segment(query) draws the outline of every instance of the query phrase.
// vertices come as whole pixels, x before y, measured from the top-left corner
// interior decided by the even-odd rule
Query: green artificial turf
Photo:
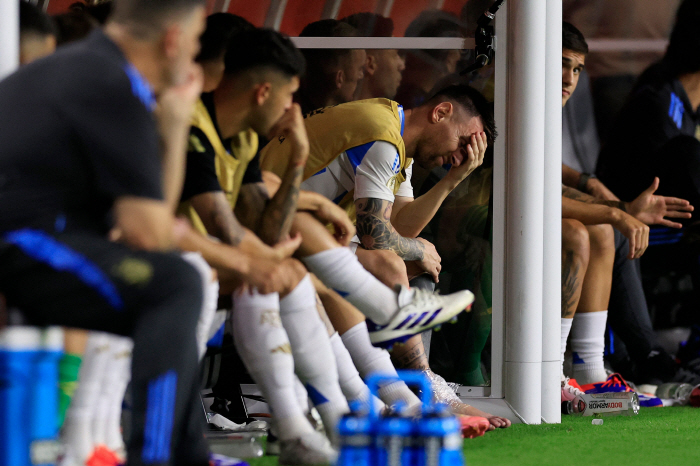
[[[700,409],[687,407],[683,408],[642,408],[639,415],[632,417],[605,417],[603,426],[591,425],[591,417],[564,416],[561,424],[532,426],[519,424],[507,429],[499,429],[477,439],[465,440],[464,445],[465,460],[468,466],[526,466],[530,465],[585,466],[627,466],[668,465],[673,466],[700,465]],[[277,466],[277,459],[272,456],[247,460],[253,466]]]

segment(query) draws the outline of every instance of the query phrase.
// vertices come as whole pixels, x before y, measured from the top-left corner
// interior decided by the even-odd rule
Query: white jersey
[[[347,150],[341,154],[326,167],[302,183],[301,189],[317,192],[338,204],[348,192],[354,189],[354,199],[373,198],[395,202],[395,197],[392,184],[401,167],[399,154],[395,146],[385,141],[375,141]],[[399,187],[396,196],[413,198],[413,189],[411,183],[412,163],[406,170],[406,180]]]

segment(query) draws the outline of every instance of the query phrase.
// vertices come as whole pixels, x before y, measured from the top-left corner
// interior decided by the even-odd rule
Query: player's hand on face
[[[201,94],[203,83],[203,72],[199,65],[192,63],[187,75],[186,80],[181,84],[167,88],[159,95],[155,112],[163,137],[169,137],[174,132],[180,132],[184,129],[189,131],[190,121],[193,112],[194,106]]]
[[[463,155],[463,159],[459,166],[452,166],[448,175],[456,179],[457,182],[460,182],[470,175],[475,169],[482,165],[488,145],[487,138],[485,132],[481,132],[472,135],[469,142],[462,151]]]
[[[347,212],[326,198],[324,198],[317,210],[312,213],[315,217],[324,223],[331,223],[334,228],[334,236],[336,240],[342,246],[348,246],[356,231],[355,227],[347,214]]]
[[[437,284],[439,281],[439,274],[441,270],[441,259],[433,244],[423,238],[416,238],[416,240],[422,243],[424,247],[424,256],[422,260],[418,261],[419,264],[422,269],[433,277],[433,279]]]
[[[304,165],[308,157],[309,149],[309,143],[302,113],[299,104],[293,103],[291,107],[287,110],[270,131],[269,138],[271,139],[282,136],[295,146],[295,150],[292,154],[292,163],[298,165]]]
[[[649,238],[649,227],[629,214],[620,211],[619,219],[614,222],[613,226],[625,236],[629,242],[629,250],[628,259],[634,259],[641,257],[648,246]]]

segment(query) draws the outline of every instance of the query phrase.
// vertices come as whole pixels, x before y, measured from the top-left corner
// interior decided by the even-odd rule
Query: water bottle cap
[[[37,350],[40,348],[42,339],[42,333],[40,328],[28,326],[9,326],[0,332],[0,348],[8,350],[22,351],[25,350]]]

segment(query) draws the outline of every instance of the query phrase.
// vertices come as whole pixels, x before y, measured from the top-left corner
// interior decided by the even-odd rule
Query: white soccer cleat
[[[299,466],[329,464],[334,463],[337,458],[337,453],[333,448],[328,440],[323,434],[316,432],[312,432],[308,434],[298,438],[279,441],[280,450],[278,464],[288,466]]]
[[[416,288],[410,289],[397,284],[399,310],[391,319],[389,323],[383,326],[379,326],[368,320],[368,327],[371,342],[376,346],[389,347],[396,343],[401,343],[414,335],[439,326],[446,322],[456,320],[458,314],[469,308],[475,299],[473,293],[467,290],[460,291],[449,295],[440,295],[436,293]]]

